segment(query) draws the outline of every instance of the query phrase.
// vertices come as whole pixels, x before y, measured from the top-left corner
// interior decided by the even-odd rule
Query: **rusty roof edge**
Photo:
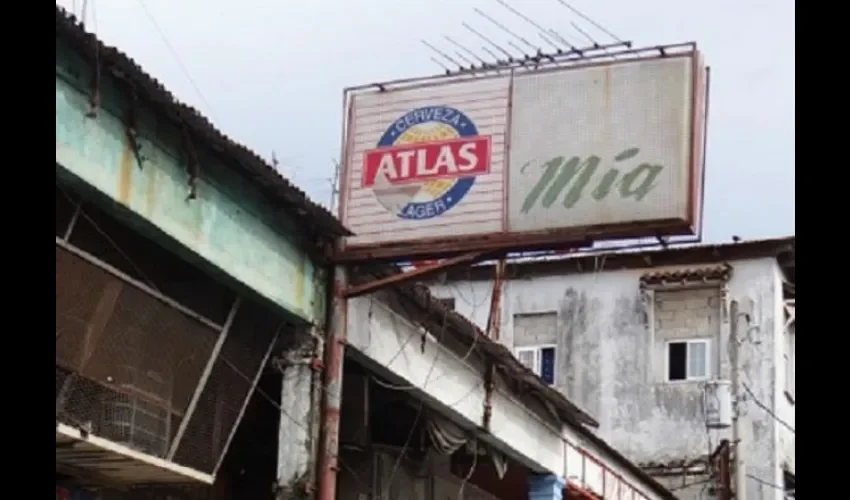
[[[778,258],[781,254],[795,251],[796,236],[791,236],[727,243],[684,245],[665,248],[628,248],[582,252],[537,258],[517,259],[508,262],[508,268],[520,272],[535,273],[544,270],[568,271],[572,274],[584,272],[595,272],[593,264],[603,262],[608,270],[627,268],[652,268],[658,266],[666,266],[691,265],[701,263],[719,262],[766,257]],[[485,273],[489,273],[495,262],[483,262],[467,268],[465,272],[457,268],[446,272],[442,275],[451,279],[464,279],[459,277],[460,273],[466,272],[471,275],[475,275],[477,279],[486,279]],[[675,262],[660,262],[658,260],[679,257]],[[577,265],[580,269],[572,269]]]
[[[86,31],[84,25],[72,14],[56,4],[56,20],[57,36],[67,42],[87,60],[92,63],[93,50],[86,50],[85,43],[96,43],[100,63],[121,71],[127,79],[143,93],[147,93],[148,101],[162,108],[162,112],[189,128],[192,132],[205,140],[214,151],[219,149],[241,168],[243,176],[284,206],[293,218],[309,225],[316,225],[322,231],[319,235],[328,239],[338,236],[352,234],[333,214],[313,201],[300,189],[279,173],[256,153],[225,135],[197,110],[181,102],[158,81],[144,70],[127,55],[118,49],[107,45],[96,36]]]

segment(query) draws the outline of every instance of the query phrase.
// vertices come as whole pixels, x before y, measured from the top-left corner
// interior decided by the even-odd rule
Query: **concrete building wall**
[[[719,289],[663,291],[642,295],[638,286],[643,270],[603,270],[599,272],[509,280],[506,284],[500,338],[509,347],[526,346],[534,342],[549,343],[552,339],[531,338],[526,329],[516,327],[528,315],[557,314],[556,387],[600,421],[599,434],[635,462],[663,464],[692,460],[705,455],[729,432],[708,432],[704,424],[703,381],[667,381],[667,342],[678,340],[705,340],[710,361],[707,375],[729,379],[729,319]],[[741,323],[740,359],[742,378],[759,402],[773,409],[779,400],[777,367],[781,365],[781,274],[773,258],[733,262],[733,274],[728,286],[728,298],[738,300],[751,321]],[[745,420],[744,447],[750,460],[747,473],[775,484],[782,484],[778,451],[781,435],[774,420],[750,398],[741,405]],[[455,309],[485,327],[492,284],[483,280],[434,284],[431,291],[439,298],[455,297]],[[752,498],[781,498],[781,491],[767,491],[753,480],[747,483]]]

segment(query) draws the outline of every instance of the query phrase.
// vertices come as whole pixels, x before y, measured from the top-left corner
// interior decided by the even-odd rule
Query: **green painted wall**
[[[179,129],[141,109],[138,128],[145,159],[140,167],[131,151],[119,116],[126,116],[127,99],[111,80],[102,85],[102,108],[95,119],[84,117],[89,105],[86,92],[89,68],[57,43],[56,104],[56,152],[57,176],[83,182],[128,209],[228,276],[297,316],[312,323],[323,323],[326,283],[324,270],[318,269],[298,245],[299,229],[291,223],[274,214],[269,203],[263,201],[259,192],[223,164],[203,144],[194,144],[201,164],[196,200],[188,200],[188,176],[181,151]]]

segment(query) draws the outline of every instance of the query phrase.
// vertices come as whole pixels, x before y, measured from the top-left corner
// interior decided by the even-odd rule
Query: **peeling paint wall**
[[[508,280],[503,301],[501,341],[511,347],[528,343],[514,324],[515,314],[558,313],[557,366],[556,385],[564,394],[600,420],[600,435],[636,463],[666,463],[693,459],[708,454],[721,438],[730,436],[729,431],[707,432],[704,422],[702,382],[666,382],[666,340],[678,338],[710,338],[711,370],[725,379],[730,379],[728,318],[724,318],[718,290],[659,292],[645,300],[638,289],[641,270],[605,270],[593,273]],[[779,400],[777,369],[781,370],[781,289],[780,272],[773,258],[733,262],[733,274],[728,286],[728,298],[739,300],[741,310],[751,318],[748,329],[742,321],[740,357],[742,379],[762,404],[775,409]],[[778,431],[775,420],[750,399],[742,404],[745,421],[744,446],[748,459],[747,473],[774,484],[781,484]],[[483,327],[487,319],[491,282],[480,281],[434,284],[431,291],[439,298],[455,297],[456,309]],[[752,479],[748,483],[749,500],[782,498],[780,490],[768,491]]]
[[[146,109],[142,102],[137,116],[141,165],[133,152],[125,130],[124,121],[130,109],[126,86],[119,87],[115,80],[104,75],[101,85],[102,106],[95,118],[86,118],[91,68],[57,41],[56,92],[56,171],[58,180],[85,185],[121,206],[133,216],[127,220],[143,231],[155,228],[160,231],[149,235],[187,250],[201,262],[303,319],[313,323],[322,323],[324,315],[326,285],[323,270],[315,266],[297,242],[302,230],[284,219],[248,181],[234,174],[216,155],[201,143],[193,144],[200,166],[196,200],[188,199],[189,181],[180,129]]]

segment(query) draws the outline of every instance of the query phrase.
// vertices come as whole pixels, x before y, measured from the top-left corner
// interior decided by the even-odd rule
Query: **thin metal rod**
[[[495,0],[501,5],[509,11],[535,28],[540,31],[540,37],[555,49],[560,51],[560,47],[547,36],[547,30],[533,20],[526,16],[503,0]]]
[[[453,71],[449,67],[436,58],[432,56],[431,58],[430,56],[430,60],[440,66],[446,71]]]
[[[588,41],[595,46],[598,46],[598,42],[594,39],[576,23],[571,21],[570,25]]]
[[[503,48],[481,33],[467,24],[462,22],[462,26],[502,53],[510,60],[514,60],[514,56],[505,50]]]
[[[197,313],[130,276],[96,257],[80,249],[56,236],[56,245],[74,255],[103,270],[149,295],[172,308],[214,330],[221,331],[223,326]]]
[[[79,218],[82,210],[82,204],[77,202],[74,212],[66,230],[63,236],[63,240],[67,242],[69,240],[73,230],[74,229]]]
[[[449,36],[443,36],[447,41],[463,51],[479,61],[481,64],[485,65],[489,64],[486,61],[473,51],[469,49],[463,45],[457,42]]]
[[[459,67],[463,67],[463,65],[449,55],[439,49],[425,40],[420,40],[424,45],[448,61],[455,65]]]
[[[540,50],[540,48],[532,44],[525,38],[517,34],[496,20],[479,9],[475,8],[474,10],[475,12],[489,21],[497,27],[526,45],[533,51],[536,52]]]
[[[484,50],[489,56],[493,58],[493,59],[497,65],[503,63],[503,60],[491,50],[485,46],[482,46],[482,50]]]
[[[587,39],[590,43],[594,44],[597,48],[600,44],[594,39],[593,39],[591,35],[584,30],[577,24],[571,21],[571,24],[575,30]],[[602,49],[607,55],[608,49]],[[616,54],[611,58],[616,59]]]
[[[455,51],[455,53],[458,57],[471,66],[475,66],[475,62],[469,59],[469,58],[459,51]]]
[[[576,50],[578,48],[573,45],[570,41],[559,32],[555,30],[550,28],[548,31],[549,34],[572,50]]]
[[[167,459],[172,460],[193,417],[198,403],[203,392],[228,335],[234,319],[241,303],[241,297],[237,297],[229,313],[224,326],[213,348],[209,358],[199,380],[198,385],[187,408],[173,441]]]
[[[215,477],[223,462],[228,449],[234,437],[252,396],[262,376],[265,367],[274,349],[283,327],[281,326],[276,331],[263,357],[256,374],[253,379],[251,387],[247,394],[245,399],[242,404],[239,412],[232,428],[227,438],[221,451],[221,455],[211,475]]]
[[[563,6],[607,35],[617,42],[624,43],[624,41],[606,29],[598,23],[571,5],[563,0],[555,0]]]

